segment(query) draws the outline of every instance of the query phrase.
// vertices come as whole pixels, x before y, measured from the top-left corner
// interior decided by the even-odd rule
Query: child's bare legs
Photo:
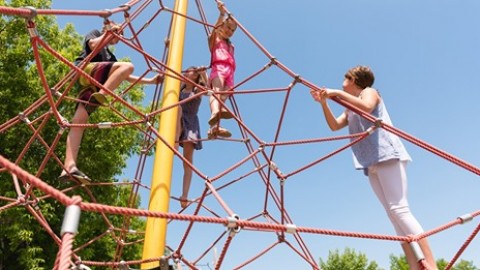
[[[64,164],[66,169],[70,172],[76,168],[76,162],[81,142],[85,128],[71,128],[67,138],[66,149],[66,154]],[[125,80],[132,74],[134,68],[132,63],[124,62],[115,62],[112,66],[107,80],[104,84],[105,87],[113,91],[115,89]],[[83,104],[79,104],[72,120],[72,124],[85,124],[88,122],[89,116]],[[99,92],[103,94],[106,92],[101,89]]]
[[[188,195],[191,183],[192,175],[192,168],[185,162],[184,161],[183,166],[184,170],[182,194],[180,198],[181,207],[183,207],[184,208],[188,206]],[[184,142],[183,145],[183,155],[186,160],[191,164],[193,164],[194,143],[190,142]]]
[[[212,95],[210,97],[210,101],[211,117],[209,121],[210,127],[209,134],[212,135],[217,134],[223,137],[230,137],[231,133],[226,129],[219,126],[218,122],[220,118],[231,118],[232,116],[225,112],[224,116],[221,115],[222,111],[220,102]],[[225,91],[224,86],[224,79],[220,77],[217,77],[212,80],[212,87],[215,92]],[[219,96],[223,103],[227,99],[227,95],[221,95]]]
[[[75,127],[70,130],[67,138],[66,147],[66,154],[64,163],[65,169],[71,172],[76,166],[76,162],[81,142],[85,128]],[[72,120],[72,124],[85,124],[88,122],[89,116],[83,104],[79,104]]]
[[[225,91],[224,90],[224,83],[223,78],[217,77],[212,80],[212,87],[215,92]],[[212,115],[217,114],[220,110],[220,103],[213,95],[211,96],[210,97],[210,107]],[[223,101],[227,100],[226,99],[226,96],[224,95],[220,95],[220,99]]]
[[[129,76],[133,73],[134,69],[134,67],[132,63],[126,62],[114,62],[109,73],[108,79],[106,81],[103,85],[104,85],[104,87],[112,91],[116,89],[123,81],[127,80]],[[99,93],[104,94],[106,93],[101,89],[100,89]]]
[[[419,239],[418,243],[425,258],[429,270],[436,270],[437,268],[436,263],[428,243],[428,239],[424,238],[420,240]],[[419,263],[409,243],[402,243],[402,250],[403,248],[408,263],[411,270],[419,270]]]

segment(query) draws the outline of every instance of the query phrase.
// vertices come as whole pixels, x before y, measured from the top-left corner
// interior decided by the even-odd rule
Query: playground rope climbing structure
[[[130,88],[118,93],[104,87],[43,40],[37,28],[36,19],[41,16],[82,16],[108,19],[112,16],[122,13],[125,19],[120,24],[126,36],[114,36],[123,44],[142,56],[147,67],[142,76],[148,73],[160,73],[179,81],[187,80],[178,69],[173,69],[169,64],[168,53],[172,51],[172,40],[166,40],[163,57],[157,58],[143,48],[142,33],[162,16],[172,19],[170,26],[179,18],[203,27],[207,36],[214,25],[209,23],[200,0],[195,1],[198,15],[183,14],[161,1],[148,1],[132,0],[120,7],[98,11],[39,9],[29,7],[0,7],[0,15],[25,18],[25,33],[30,35],[33,62],[37,68],[44,94],[33,103],[19,109],[18,115],[0,124],[0,134],[9,132],[13,127],[23,126],[32,132],[19,156],[0,156],[0,173],[10,176],[16,197],[0,196],[0,212],[23,207],[34,217],[58,247],[54,269],[87,269],[91,267],[117,269],[134,269],[140,265],[145,269],[158,266],[168,260],[191,269],[201,269],[209,254],[215,253],[213,269],[223,269],[229,254],[242,250],[242,255],[250,256],[231,268],[236,269],[245,268],[263,258],[276,247],[283,245],[304,263],[297,269],[321,269],[304,239],[305,235],[322,235],[402,242],[409,242],[416,251],[417,241],[478,218],[480,210],[459,214],[458,218],[419,235],[405,237],[308,227],[297,224],[289,213],[285,197],[286,181],[345,150],[367,136],[376,129],[382,128],[423,149],[475,175],[480,175],[479,168],[399,129],[380,121],[339,99],[334,99],[338,104],[359,114],[373,124],[368,132],[353,135],[282,141],[283,127],[293,92],[318,87],[293,71],[272,55],[242,24],[241,19],[229,14],[238,23],[238,29],[264,57],[265,61],[261,67],[235,84],[228,100],[238,132],[233,138],[216,138],[202,139],[206,143],[220,143],[242,148],[245,154],[213,176],[208,176],[204,170],[187,161],[177,149],[155,127],[159,125],[158,119],[171,109],[199,96],[216,94],[210,88],[198,85],[203,91],[185,100],[162,106],[162,84],[156,85],[151,108],[146,114],[123,98]],[[42,174],[51,159],[60,167],[64,166],[56,149],[65,131],[73,127],[82,127],[88,129],[107,129],[125,128],[137,130],[143,137],[134,180],[123,183],[102,182],[100,178],[87,185],[71,181],[71,188],[63,189],[50,185],[42,179]],[[174,155],[175,159],[191,167],[195,175],[204,185],[204,189],[189,201],[189,206],[179,212],[138,209],[136,205],[141,190],[154,191],[146,184],[144,173],[148,156],[160,144]],[[74,125],[63,115],[62,106],[77,100],[74,96],[74,85],[79,76],[87,77],[112,97],[110,104],[101,110],[112,110],[119,120],[110,122],[98,122],[82,125]],[[167,252],[155,257],[139,258],[125,258],[122,253],[126,245],[142,245],[146,240],[128,242],[128,234],[144,234],[129,230],[131,216],[163,220],[183,229],[176,237],[169,236],[164,247]],[[274,95],[282,97],[274,128],[270,132],[268,140],[258,133],[242,115],[244,110],[237,101],[239,96]],[[279,149],[295,145],[316,145],[330,142],[342,143],[338,148],[321,156],[314,157],[312,161],[287,171],[280,162],[276,162]],[[233,187],[255,181],[260,187],[259,211],[248,216],[239,216],[242,211],[237,205],[230,205]],[[106,238],[118,243],[112,262],[82,260],[78,254],[86,246]],[[127,206],[110,205],[108,201],[98,201],[89,190],[112,185],[128,185],[131,191]],[[94,236],[88,243],[74,243],[77,230],[87,230],[89,226],[81,223],[80,212],[89,212],[100,216],[99,220],[105,223],[105,234]],[[48,218],[43,215],[39,202],[48,198],[55,200],[66,208],[63,224],[59,236],[50,225]],[[243,89],[244,85],[255,85],[255,79],[273,68],[289,79],[287,84],[280,87]],[[45,76],[43,60],[45,53],[69,67],[71,71],[52,85]],[[242,230],[274,235],[274,239],[269,246],[242,248],[234,244],[242,236]],[[43,161],[33,175],[19,165],[34,144],[44,150]],[[479,233],[480,222],[451,259],[446,269],[450,269]],[[59,133],[51,141],[42,137],[42,129],[48,121],[58,124]],[[201,232],[215,227],[216,239],[204,239]],[[110,219],[112,215],[123,218],[122,226],[114,226]],[[191,238],[202,238],[203,246],[196,244],[192,253]],[[91,196],[67,195],[76,189],[81,189]],[[118,110],[119,105],[136,117],[130,118]],[[421,252],[417,256],[421,268],[426,269]],[[150,17],[140,16],[147,10],[153,10]],[[170,200],[180,200],[171,195]],[[216,254],[217,246],[221,251]]]

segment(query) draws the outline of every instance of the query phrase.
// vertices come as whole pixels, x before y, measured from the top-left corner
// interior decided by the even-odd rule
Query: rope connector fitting
[[[76,267],[72,269],[77,270],[91,270],[91,268],[88,268],[90,267],[83,265],[85,264],[79,264],[75,266]]]
[[[275,171],[275,170],[279,169],[278,168],[274,162],[272,160],[269,165],[269,168]]]
[[[127,264],[124,260],[121,260],[119,263],[119,268],[117,269],[122,270],[129,270],[129,266]]]
[[[77,205],[70,205],[66,208],[62,226],[60,235],[61,233],[62,237],[65,233],[69,233],[76,234],[78,231],[78,227],[80,219],[81,210],[79,206]]]
[[[19,204],[23,206],[27,205],[27,200],[25,196],[26,195],[21,194],[23,195],[19,195],[17,198],[17,202],[18,201],[21,203]]]
[[[208,96],[212,96],[214,93],[215,92],[211,89],[210,89],[206,91],[206,95]]]
[[[118,7],[122,8],[126,8],[125,12],[126,11],[129,11],[131,9],[131,5],[125,4],[123,4]]]
[[[268,66],[277,65],[278,63],[278,61],[276,57],[271,57],[270,60],[270,64],[269,62]]]
[[[375,125],[374,126],[370,126],[366,131],[370,136],[377,128]]]
[[[104,13],[105,12],[107,13],[105,14],[100,15],[101,17],[105,19],[105,21],[108,21],[107,17],[108,18],[112,15],[112,11],[109,9],[104,9]]]
[[[238,220],[240,219],[238,215],[236,214],[232,214],[232,215],[226,218],[228,222],[227,225],[228,230],[232,233],[238,233],[240,230],[241,229],[238,225]]]
[[[20,112],[18,115],[20,120],[26,123],[26,124],[30,124],[31,123],[29,119],[25,115],[23,112]]]
[[[285,224],[286,231],[284,232],[292,234],[296,233],[297,227],[295,224]]]
[[[53,88],[50,88],[50,91],[53,97],[54,96],[61,97],[62,94],[58,91],[57,91],[55,87],[51,87]]]
[[[107,128],[111,128],[112,126],[112,122],[100,122],[102,123],[98,123],[98,128],[102,129]]]
[[[382,127],[382,119],[376,119],[374,123],[375,127],[380,128]]]
[[[36,8],[32,6],[25,6],[24,8],[29,10],[30,12],[30,14],[24,17],[28,20],[27,21],[33,20],[32,19],[37,16],[38,13]]]
[[[63,134],[64,130],[68,128],[67,126],[69,123],[67,119],[61,115],[60,114],[60,119],[58,123],[60,127],[59,133],[62,134]]]
[[[473,220],[473,216],[470,214],[467,214],[460,216],[457,218],[461,220],[461,224],[464,224]]]
[[[302,81],[301,77],[298,73],[297,76],[296,74],[294,78],[296,83],[298,83]]]

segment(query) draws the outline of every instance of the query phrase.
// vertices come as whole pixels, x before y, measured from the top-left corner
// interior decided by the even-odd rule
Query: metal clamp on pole
[[[62,236],[66,233],[70,233],[75,234],[78,232],[78,228],[80,217],[81,210],[79,206],[77,205],[69,205],[71,206],[67,206],[64,217],[63,221],[60,235]]]

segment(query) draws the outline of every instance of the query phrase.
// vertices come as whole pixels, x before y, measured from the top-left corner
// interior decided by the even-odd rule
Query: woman
[[[422,227],[410,211],[407,199],[407,186],[406,165],[411,159],[399,138],[379,127],[371,134],[364,139],[352,146],[355,168],[363,170],[368,177],[373,190],[385,209],[394,227],[397,234],[402,236],[417,235],[423,232]],[[347,71],[343,83],[343,91],[330,89],[310,90],[312,97],[320,103],[326,120],[331,130],[335,131],[343,128],[348,125],[350,134],[364,132],[372,126],[371,122],[348,109],[335,118],[327,103],[327,99],[334,97],[344,100],[360,110],[371,114],[386,124],[391,124],[391,120],[380,95],[372,86],[374,82],[374,75],[370,68],[365,66],[357,66]],[[426,238],[422,238],[418,243],[426,259],[429,269],[437,269],[435,261]],[[406,256],[410,269],[420,269],[416,257],[409,243],[401,243],[402,247]]]

